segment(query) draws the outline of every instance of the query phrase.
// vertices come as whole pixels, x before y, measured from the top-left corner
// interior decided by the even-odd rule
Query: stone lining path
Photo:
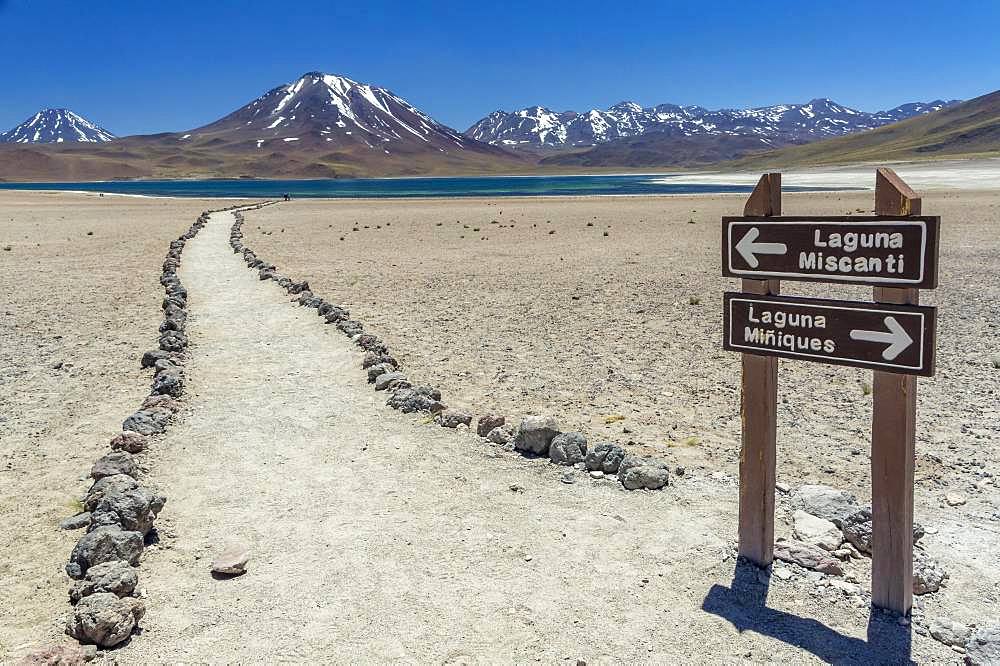
[[[147,551],[139,579],[149,595],[142,633],[114,653],[120,663],[201,662],[459,662],[471,660],[564,662],[715,662],[753,657],[798,663],[818,658],[785,641],[737,631],[729,620],[700,610],[713,584],[729,585],[734,563],[721,557],[735,526],[735,488],[691,479],[660,493],[626,492],[614,481],[594,482],[578,471],[575,485],[559,483],[564,469],[488,446],[472,434],[443,429],[417,416],[394,413],[363,379],[360,351],[310,309],[292,306],[276,284],[260,281],[227,246],[232,214],[218,212],[186,249],[180,275],[189,292],[188,333],[191,339],[186,415],[149,454],[149,478],[170,498],[157,524],[163,541]],[[253,553],[245,576],[214,580],[209,571],[213,558],[232,542],[246,542]],[[811,604],[797,608],[786,598],[786,611],[808,615],[825,613]],[[826,608],[826,622],[835,623],[839,611]],[[842,630],[864,637],[864,625]]]

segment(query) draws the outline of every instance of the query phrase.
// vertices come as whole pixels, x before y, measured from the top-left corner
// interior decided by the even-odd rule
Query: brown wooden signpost
[[[831,300],[748,295],[728,292],[724,296],[724,348],[731,351],[868,368],[889,372],[933,376],[934,370],[935,307],[883,305]]]
[[[773,561],[777,363],[779,357],[874,369],[872,447],[873,562],[872,585],[873,605],[908,614],[912,604],[913,459],[915,439],[916,377],[934,375],[936,336],[936,309],[918,306],[918,289],[937,287],[939,217],[920,217],[920,199],[891,169],[877,169],[874,216],[781,217],[780,173],[763,174],[746,204],[743,217],[723,217],[722,259],[723,275],[742,278],[742,293],[724,294],[724,349],[742,353],[742,445],[740,463],[739,554],[763,567]],[[874,303],[779,296],[781,279],[874,285]]]
[[[800,281],[841,282],[858,284],[911,286],[917,288],[935,288],[937,284],[937,245],[939,217],[910,218],[879,216],[848,216],[844,217],[759,217],[723,218],[723,274],[730,277],[790,279]]]

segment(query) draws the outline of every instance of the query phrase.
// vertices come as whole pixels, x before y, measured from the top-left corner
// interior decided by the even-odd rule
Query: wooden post
[[[742,438],[740,461],[739,535],[739,555],[763,567],[769,566],[773,562],[776,444],[777,357],[743,354],[741,398]],[[744,216],[781,216],[781,173],[763,174],[744,207]],[[780,294],[780,280],[742,279],[742,292],[759,295]]]
[[[873,415],[871,456],[873,532],[872,605],[904,614],[909,613],[912,605],[913,505],[916,404],[916,376],[875,371],[873,385]],[[875,212],[881,215],[920,215],[922,199],[890,169],[881,167],[876,173]],[[881,303],[919,304],[918,289],[875,287],[874,300]]]

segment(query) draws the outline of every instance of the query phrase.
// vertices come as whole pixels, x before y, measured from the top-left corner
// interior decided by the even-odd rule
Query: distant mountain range
[[[622,102],[604,110],[554,112],[544,107],[536,106],[512,112],[496,111],[474,124],[464,134],[477,140],[514,149],[587,147],[656,133],[672,137],[726,136],[755,138],[764,148],[806,142],[868,130],[917,115],[928,113],[956,104],[959,100],[908,103],[889,110],[870,113],[849,108],[824,98],[801,104],[786,104],[757,108],[709,110],[702,107],[665,104],[645,108],[634,102]]]
[[[918,116],[871,131],[754,155],[731,165],[727,168],[751,169],[870,162],[885,162],[924,159],[995,157],[1000,154],[1000,91],[996,91],[934,113]]]
[[[0,178],[23,180],[99,179],[157,177],[234,177],[311,178],[499,172],[530,167],[530,162],[501,148],[474,140],[438,122],[389,90],[320,72],[308,72],[295,81],[273,89],[213,123],[183,132],[126,137],[101,145],[23,146],[16,160],[0,160]]]
[[[43,109],[19,125],[6,132],[0,133],[0,143],[18,143],[107,142],[116,139],[114,135],[68,109]]]
[[[647,108],[627,101],[603,111],[554,113],[542,107],[490,114],[463,133],[443,125],[387,89],[320,72],[309,72],[296,80],[277,87],[214,122],[188,131],[118,138],[68,110],[45,110],[0,137],[0,180],[92,180],[146,178],[206,178],[221,177],[296,178],[523,173],[616,168],[662,168],[711,164],[734,159],[753,159],[770,150],[797,144],[824,145],[829,137],[863,137],[897,127],[897,121],[935,118],[972,104],[952,101],[914,102],[875,114],[854,110],[824,99],[761,108],[711,111],[701,107],[664,104]],[[961,145],[971,149],[977,135]]]

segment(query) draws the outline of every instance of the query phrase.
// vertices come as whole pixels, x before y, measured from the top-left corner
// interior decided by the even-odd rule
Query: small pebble
[[[960,506],[966,504],[966,499],[963,495],[955,493],[951,493],[945,496],[945,502],[950,506]]]

